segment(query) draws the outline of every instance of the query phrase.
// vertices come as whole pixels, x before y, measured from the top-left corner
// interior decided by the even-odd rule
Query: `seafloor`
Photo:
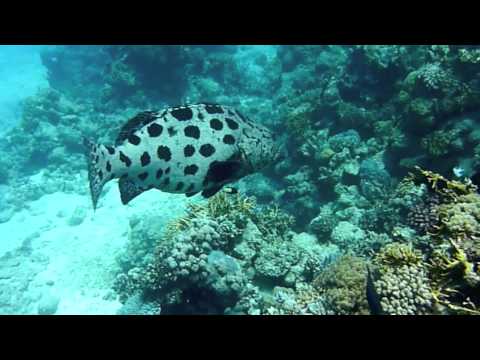
[[[480,314],[480,198],[476,187],[480,182],[480,46],[364,46],[0,46],[0,314],[260,314],[367,315]],[[205,102],[233,106],[254,122],[265,125],[278,135],[284,156],[263,171],[233,183],[239,194],[223,191],[207,200],[150,190],[122,206],[116,180],[106,184],[95,212],[90,197],[83,136],[103,144],[113,144],[121,126],[140,111]]]

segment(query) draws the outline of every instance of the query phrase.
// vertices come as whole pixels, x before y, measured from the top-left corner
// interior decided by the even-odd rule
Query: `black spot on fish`
[[[198,168],[199,169],[197,165],[193,164],[193,165],[186,166],[184,170],[184,174],[187,175],[194,175],[198,172]]]
[[[168,128],[168,132],[170,137],[175,136],[177,134],[177,130],[172,126]]]
[[[138,177],[140,180],[145,181],[145,180],[148,176],[148,172],[146,172],[139,174]]]
[[[156,175],[156,179],[160,179],[163,174],[163,170],[161,168],[157,170]]]
[[[133,134],[129,136],[128,139],[129,142],[134,145],[139,145],[141,141],[140,137],[139,137],[136,135]]]
[[[106,168],[107,172],[111,172],[111,165],[109,161],[107,161],[106,166]]]
[[[215,183],[221,183],[230,180],[238,178],[238,175],[241,171],[242,166],[240,161],[235,160],[223,161],[225,162],[214,161],[210,164],[205,178],[203,184],[207,185],[212,182]]]
[[[163,185],[168,186],[170,183],[170,179],[168,177],[163,181]]]
[[[198,113],[198,118],[201,120],[205,119],[204,118],[204,117],[203,113],[199,112]]]
[[[148,152],[144,152],[140,158],[142,167],[146,166],[151,162],[151,158]]]
[[[120,158],[119,156],[120,161],[124,162],[127,167],[130,167],[132,162],[131,163],[131,159],[126,156],[122,151],[118,152],[120,153]]]
[[[171,169],[169,166],[165,171],[165,174],[169,174]]]
[[[100,169],[98,172],[98,176],[101,181],[103,178],[103,173]]]
[[[160,145],[157,150],[157,154],[159,159],[162,159],[168,162],[169,161],[171,160],[171,153],[170,149],[166,146]]]
[[[184,185],[184,184],[183,182],[179,182],[176,187],[176,191],[178,191],[182,190],[182,189]]]
[[[214,147],[210,144],[205,144],[201,146],[199,151],[202,156],[207,157],[211,156],[216,151],[215,147]]]
[[[191,109],[189,108],[182,108],[178,109],[172,110],[171,115],[180,121],[184,121],[191,120],[193,116],[193,113]]]
[[[210,127],[215,130],[219,131],[223,129],[223,123],[218,119],[215,118],[210,120]]]
[[[227,144],[231,145],[235,143],[235,138],[231,135],[226,135],[223,137],[223,141],[226,145]]]
[[[122,127],[116,140],[114,145],[120,145],[124,141],[131,135],[138,130],[143,126],[156,120],[157,114],[158,113],[150,111],[146,111],[136,115],[135,117],[131,119]]]
[[[110,146],[106,146],[106,148],[109,154],[112,155],[115,153],[115,149],[114,148]]]
[[[200,131],[198,127],[197,126],[189,125],[191,126],[187,126],[184,130],[185,136],[197,139],[201,138],[200,137]]]
[[[156,123],[154,123],[147,127],[147,131],[150,137],[157,137],[161,135],[163,131],[163,127],[160,125]]]
[[[205,110],[210,114],[220,114],[224,113],[223,109],[219,106],[217,105],[213,105],[213,104],[211,105],[207,105],[205,106]]]
[[[188,193],[192,192],[194,190],[195,186],[194,184],[190,184],[186,191]]]
[[[184,156],[186,157],[190,157],[194,155],[195,151],[194,145],[193,147],[192,145],[188,145],[184,147]]]
[[[115,173],[111,173],[110,178],[110,180],[114,179],[116,176],[116,174]]]
[[[233,120],[233,119],[228,118],[224,119],[226,120],[227,124],[230,129],[235,130],[239,128],[239,127],[238,123]]]

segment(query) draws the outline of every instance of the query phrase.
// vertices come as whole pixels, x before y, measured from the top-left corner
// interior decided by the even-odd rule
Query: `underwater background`
[[[78,46],[0,46],[0,314],[239,314],[262,315],[289,314],[392,314],[480,314],[480,199],[478,192],[480,161],[480,46],[321,45],[161,46],[134,45]],[[232,184],[239,193],[223,191],[208,199],[148,190],[123,206],[116,181],[107,182],[95,212],[91,202],[83,137],[111,145],[124,124],[141,111],[202,102],[233,106],[248,118],[273,130],[284,148],[284,156],[268,168]]]

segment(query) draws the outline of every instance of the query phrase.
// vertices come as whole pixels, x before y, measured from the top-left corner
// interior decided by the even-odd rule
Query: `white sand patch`
[[[59,193],[47,195],[29,204],[29,209],[15,215],[7,222],[0,225],[0,233],[9,234],[0,244],[0,256],[6,252],[19,247],[26,236],[36,232],[38,236],[32,238],[31,242],[32,254],[43,255],[49,259],[45,268],[36,275],[29,285],[27,296],[36,302],[46,294],[53,294],[60,298],[56,314],[114,314],[121,305],[118,301],[112,300],[113,296],[106,296],[111,290],[116,267],[115,257],[123,248],[128,240],[129,224],[129,217],[147,212],[158,212],[159,221],[166,223],[183,212],[186,201],[185,196],[152,191],[141,195],[128,206],[122,206],[116,182],[106,185],[106,193],[102,196],[98,209],[94,213],[89,197],[83,195]],[[78,221],[72,222],[71,218],[74,213],[83,214]],[[28,306],[28,312],[32,311],[36,306]]]

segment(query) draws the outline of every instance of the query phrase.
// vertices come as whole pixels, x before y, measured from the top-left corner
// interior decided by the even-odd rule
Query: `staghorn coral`
[[[376,254],[375,261],[377,263],[383,268],[397,267],[403,265],[419,265],[422,261],[422,256],[421,252],[413,248],[411,244],[406,244],[400,243],[394,242],[396,243],[387,244]]]
[[[432,294],[435,301],[435,309],[437,313],[444,314],[473,314],[480,315],[480,309],[478,295],[478,290],[480,286],[480,276],[478,273],[478,266],[468,260],[464,251],[451,240],[449,244],[445,244],[436,248],[431,255],[429,265],[432,282],[433,292]]]
[[[238,226],[244,227],[247,218],[253,216],[253,210],[256,205],[256,201],[254,197],[245,197],[239,194],[232,195],[227,190],[223,190],[211,198],[206,202],[192,203],[187,204],[187,215],[174,220],[167,225],[166,234],[167,238],[170,238],[180,231],[187,229],[191,226],[193,220],[198,218],[205,217],[217,218],[222,217],[234,223]]]
[[[431,171],[422,169],[418,166],[415,166],[415,172],[408,175],[407,180],[417,184],[423,184],[427,185],[429,190],[438,194],[442,199],[442,201],[456,201],[458,196],[471,194],[477,192],[477,187],[468,179],[463,180],[465,181],[449,180],[441,175]]]
[[[427,285],[431,288],[432,312],[443,314],[480,314],[479,308],[480,302],[478,291],[480,287],[480,276],[478,272],[479,248],[480,243],[478,239],[480,198],[476,191],[476,186],[467,180],[462,182],[449,180],[433,172],[417,168],[417,174],[409,174],[410,181],[416,181],[419,185],[426,184],[431,192],[427,195],[436,199],[432,211],[438,220],[436,225],[426,233],[430,243],[424,246],[426,261],[421,263],[422,270],[428,277]]]

